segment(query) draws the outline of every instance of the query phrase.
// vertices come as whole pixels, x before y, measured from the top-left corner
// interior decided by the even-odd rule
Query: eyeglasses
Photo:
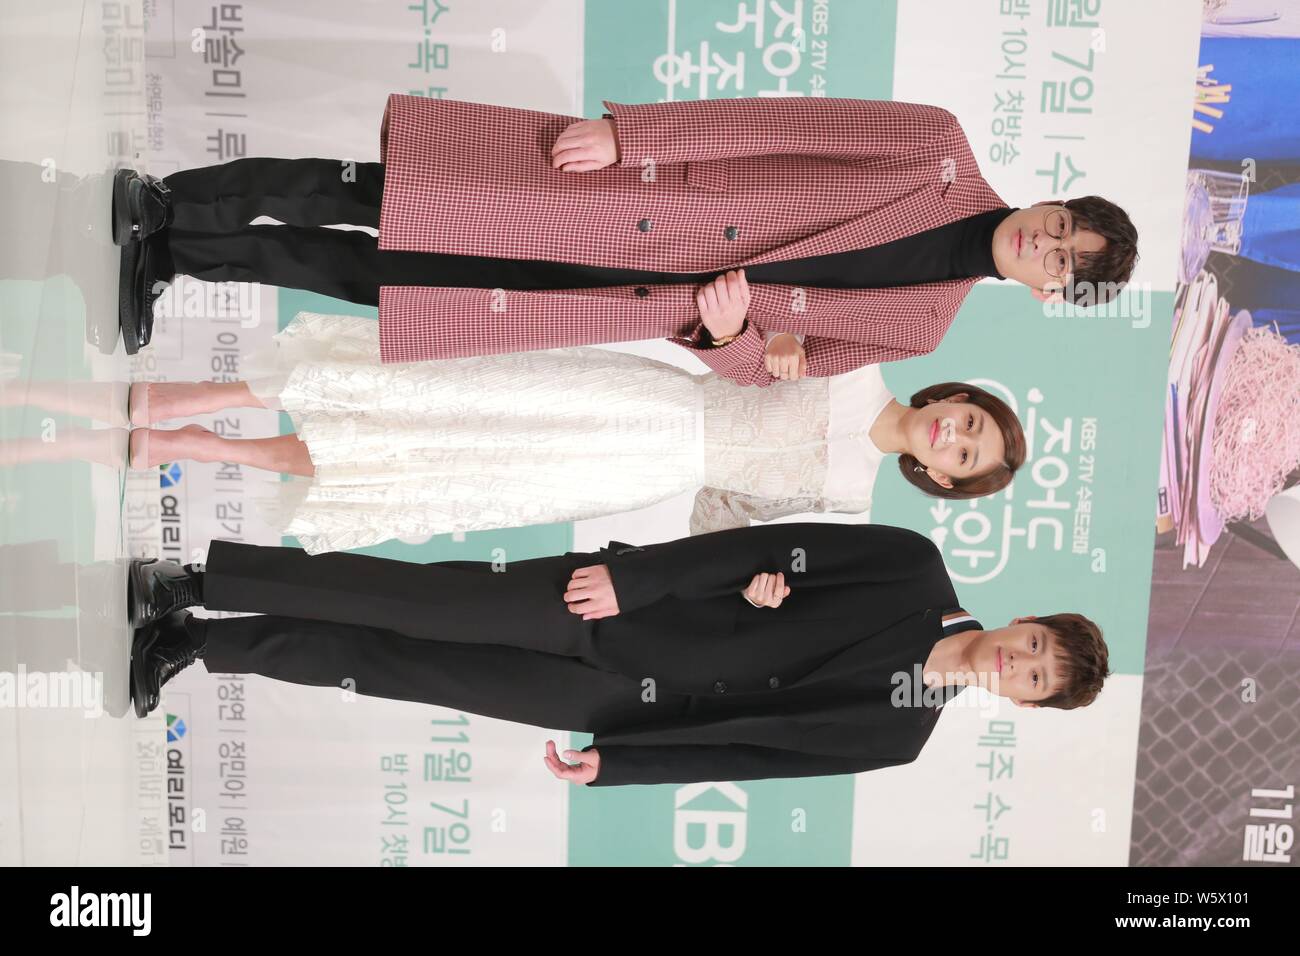
[[[1045,231],[1050,238],[1062,240],[1072,233],[1073,223],[1071,212],[1063,207],[1055,207],[1046,214]],[[1059,246],[1048,251],[1044,259],[1044,266],[1048,274],[1057,279],[1063,279],[1073,271],[1073,257]]]

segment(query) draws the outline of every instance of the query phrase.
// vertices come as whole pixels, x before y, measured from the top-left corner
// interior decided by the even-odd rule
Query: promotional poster
[[[321,867],[684,866],[1294,868],[1300,720],[1300,10],[1297,0],[399,0],[68,2],[5,9],[1,193],[10,223],[0,284],[0,859],[7,867]]]

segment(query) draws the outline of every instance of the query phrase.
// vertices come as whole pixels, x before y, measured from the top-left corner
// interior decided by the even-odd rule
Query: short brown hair
[[[968,393],[967,402],[983,410],[992,418],[1002,434],[1005,449],[1002,463],[990,472],[973,478],[954,478],[952,489],[946,488],[934,481],[915,457],[907,453],[899,454],[899,467],[904,479],[928,496],[952,499],[966,499],[982,497],[1001,490],[1011,483],[1016,471],[1024,462],[1026,455],[1026,444],[1020,420],[1005,402],[979,387],[959,382],[948,382],[930,386],[915,393],[910,400],[911,408],[925,408],[931,400],[942,401],[962,393]]]
[[[1064,201],[1064,207],[1070,211],[1076,228],[1086,228],[1104,238],[1106,244],[1099,253],[1080,253],[1078,266],[1066,289],[1066,297],[1077,305],[1105,304],[1131,278],[1137,259],[1137,231],[1127,213],[1116,204],[1096,195]]]
[[[1087,617],[1076,613],[1062,613],[1037,618],[1035,622],[1050,630],[1057,640],[1055,656],[1063,682],[1061,688],[1049,697],[1037,702],[1039,706],[1069,709],[1085,706],[1093,702],[1101,690],[1104,680],[1109,674],[1108,649],[1099,626]]]

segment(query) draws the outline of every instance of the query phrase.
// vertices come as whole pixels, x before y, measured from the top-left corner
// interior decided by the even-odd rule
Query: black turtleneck
[[[1003,207],[866,249],[744,266],[749,282],[844,288],[892,287],[967,277],[1005,278],[997,272],[992,253],[992,236],[998,224],[1016,209]],[[638,286],[637,295],[650,294],[644,287],[656,284],[704,284],[723,274],[723,270],[699,273],[668,272],[595,266],[575,263],[440,254],[381,252],[380,285],[440,285],[531,290],[581,288],[627,285]]]
[[[853,288],[898,286],[976,276],[1003,279],[996,269],[992,252],[993,233],[999,224],[1015,210],[1011,208],[1003,208],[961,219],[949,224],[866,249],[780,262],[763,263],[744,267],[747,281],[813,286]]]

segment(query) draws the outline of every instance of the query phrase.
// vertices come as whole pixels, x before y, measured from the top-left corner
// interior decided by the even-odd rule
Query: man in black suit
[[[1023,706],[1077,707],[1093,701],[1108,671],[1106,646],[1095,624],[1076,614],[1018,618],[1007,627],[987,631],[961,610],[939,552],[927,538],[912,531],[879,525],[789,523],[728,530],[638,548],[613,542],[601,551],[517,561],[497,570],[488,562],[411,563],[346,553],[308,555],[300,550],[213,541],[204,571],[167,562],[134,562],[130,598],[134,626],[132,692],[138,715],[156,708],[161,684],[197,658],[213,673],[252,673],[313,686],[348,686],[363,695],[424,702],[542,727],[594,732],[594,743],[568,764],[549,742],[545,762],[557,777],[594,786],[751,779],[855,773],[913,761],[927,740],[943,705],[969,684],[979,683]],[[262,616],[203,620],[183,609],[195,605]]]

